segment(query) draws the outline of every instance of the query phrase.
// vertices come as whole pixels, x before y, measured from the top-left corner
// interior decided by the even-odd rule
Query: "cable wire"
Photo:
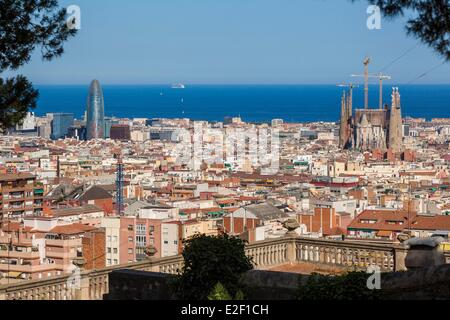
[[[433,67],[427,71],[421,74],[415,78],[408,82],[406,83],[409,84],[410,84],[426,76],[430,73],[442,66],[447,62],[445,59],[444,61]]]
[[[397,62],[407,55],[419,46],[418,42],[417,44],[410,48],[398,57],[381,69],[380,72],[386,71],[389,68]]]

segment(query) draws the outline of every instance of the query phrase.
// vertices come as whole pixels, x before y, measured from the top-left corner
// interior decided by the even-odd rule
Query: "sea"
[[[282,118],[286,122],[338,121],[339,117],[342,92],[344,88],[333,85],[186,85],[186,89],[175,89],[168,85],[104,85],[105,115],[122,118],[189,118],[193,120],[222,121],[226,117],[241,117],[243,121],[260,123]],[[398,85],[401,96],[403,117],[407,116],[426,119],[450,117],[450,85]],[[89,85],[37,85],[40,95],[37,107],[34,111],[36,115],[42,116],[48,113],[65,112],[74,113],[76,118],[82,118],[85,112]],[[379,86],[373,85],[369,89],[370,104],[371,108],[379,108]],[[364,87],[354,88],[354,108],[362,108],[364,101]],[[385,85],[383,98],[390,106],[392,86]]]

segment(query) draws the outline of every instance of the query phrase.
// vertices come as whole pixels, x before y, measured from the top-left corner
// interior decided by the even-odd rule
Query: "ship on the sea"
[[[185,89],[185,85],[181,83],[176,83],[178,84],[174,84],[172,85],[172,89]]]

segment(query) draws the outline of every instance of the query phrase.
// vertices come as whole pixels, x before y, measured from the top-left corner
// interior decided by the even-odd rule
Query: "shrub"
[[[370,290],[367,286],[368,274],[364,272],[349,272],[349,273],[337,276],[327,275],[313,274],[310,276],[305,284],[300,285],[298,300],[374,300],[379,298],[379,290]]]

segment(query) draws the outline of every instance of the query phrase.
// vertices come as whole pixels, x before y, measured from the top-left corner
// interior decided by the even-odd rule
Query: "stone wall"
[[[417,269],[412,271],[385,273],[381,274],[381,295],[383,300],[450,300],[450,264],[436,267]],[[110,293],[104,297],[109,300],[169,300],[175,298],[170,288],[170,282],[173,277],[172,275],[149,272],[145,272],[130,270],[121,270],[111,273],[109,282]],[[253,270],[243,275],[241,282],[248,300],[295,300],[298,293],[299,286],[307,281],[309,276],[300,274],[257,270]]]
[[[104,295],[104,300],[173,300],[173,295],[170,286],[170,281],[173,277],[172,275],[160,273],[131,270],[120,270],[112,272],[109,276],[109,294]]]

